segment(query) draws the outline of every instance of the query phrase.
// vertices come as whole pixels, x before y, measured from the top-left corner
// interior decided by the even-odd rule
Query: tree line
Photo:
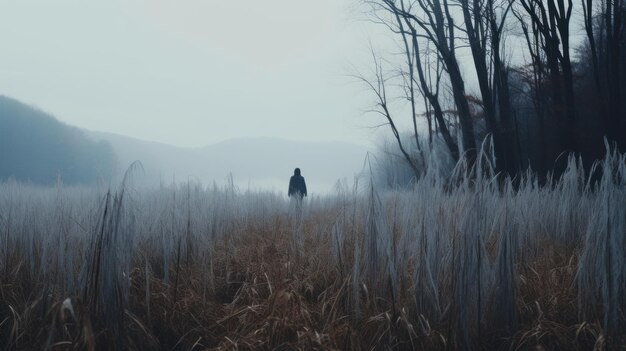
[[[424,153],[435,145],[434,140],[442,140],[449,155],[455,161],[463,160],[473,165],[482,141],[488,137],[493,151],[495,171],[502,175],[515,176],[531,168],[543,178],[549,173],[562,171],[568,156],[572,153],[581,157],[587,167],[604,155],[606,142],[626,152],[626,0],[509,0],[365,0],[371,20],[382,25],[398,44],[400,55],[381,56],[373,52],[374,77],[359,76],[376,98],[376,112],[383,116],[391,131],[401,156],[418,178],[425,169]],[[411,138],[403,138],[400,125],[409,119],[412,125]],[[396,100],[408,101],[409,108],[393,108]]]

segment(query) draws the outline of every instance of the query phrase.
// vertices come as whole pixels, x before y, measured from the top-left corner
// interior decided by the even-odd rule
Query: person
[[[292,175],[289,183],[288,196],[290,197],[294,196],[296,198],[301,200],[305,196],[307,196],[307,190],[305,180],[301,175],[301,171],[299,168],[295,168],[293,177]]]

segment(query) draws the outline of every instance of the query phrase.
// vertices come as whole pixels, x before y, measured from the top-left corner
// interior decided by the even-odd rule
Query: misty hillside
[[[54,183],[60,175],[64,183],[72,184],[81,183],[92,183],[99,179],[109,179],[115,163],[115,157],[109,144],[105,142],[96,142],[86,136],[82,130],[62,123],[49,114],[10,98],[0,95],[0,180],[12,179],[39,184],[47,184]]]
[[[183,148],[155,142],[149,142],[110,133],[88,132],[61,122],[46,112],[7,97],[0,96],[0,180],[13,179],[40,184],[52,184],[60,176],[64,183],[71,184],[93,183],[98,180],[108,181],[113,176],[116,182],[131,163],[137,160],[141,161],[145,173],[137,178],[141,184],[150,185],[192,179],[207,183],[224,184],[231,173],[236,185],[241,188],[273,188],[280,190],[285,187],[295,167],[301,167],[312,193],[329,192],[338,179],[352,180],[362,167],[366,152],[364,147],[340,142],[316,143],[267,138],[236,139],[200,148]]]
[[[174,180],[185,181],[189,178],[208,183],[224,184],[231,173],[235,184],[242,189],[251,188],[273,188],[277,190],[285,190],[295,167],[300,167],[312,193],[321,193],[331,191],[334,184],[340,179],[353,180],[354,176],[361,171],[366,153],[365,147],[341,142],[316,143],[270,138],[250,138],[234,139],[200,148],[182,148],[160,143],[143,141],[136,139],[108,133],[90,132],[94,140],[106,140],[111,144],[119,159],[120,173],[135,160],[141,160],[146,175],[141,178],[143,183],[151,184],[168,183]]]

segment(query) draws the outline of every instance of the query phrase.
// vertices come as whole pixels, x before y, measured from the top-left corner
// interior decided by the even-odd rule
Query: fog
[[[324,195],[334,193],[338,180],[347,185],[353,184],[355,177],[359,177],[365,163],[367,148],[358,145],[341,142],[316,143],[274,138],[246,138],[234,139],[198,148],[183,148],[161,143],[148,142],[112,134],[92,132],[90,136],[97,141],[103,140],[110,143],[117,156],[116,179],[120,179],[128,167],[136,160],[140,160],[141,166],[133,175],[138,185],[149,186],[158,186],[191,181],[209,185],[215,184],[219,186],[232,182],[241,191],[262,189],[275,191],[286,195],[289,178],[296,167],[300,167],[307,182],[309,195]]]
[[[361,113],[369,98],[347,75],[350,66],[361,59],[368,42],[368,24],[362,22],[349,1],[208,1],[118,0],[91,2],[64,0],[46,2],[28,1],[4,2],[0,5],[0,93],[39,107],[65,122],[78,127],[186,147],[200,147],[234,138],[274,137],[317,142],[340,141],[367,144],[372,132],[362,127]]]
[[[106,141],[115,153],[115,170],[102,171],[103,166],[68,166],[38,170],[36,175],[28,174],[28,168],[18,175],[8,164],[2,178],[16,177],[25,181],[52,183],[58,178],[88,182],[113,174],[117,181],[132,162],[139,160],[144,167],[141,184],[156,185],[179,180],[196,179],[206,184],[226,182],[230,176],[239,188],[260,188],[284,191],[294,168],[301,167],[312,193],[328,193],[339,179],[351,181],[361,170],[374,130],[367,128],[372,120],[363,120],[363,109],[370,104],[370,95],[349,76],[354,65],[367,56],[368,38],[373,26],[362,20],[352,1],[209,1],[189,0],[177,2],[148,0],[89,2],[62,0],[51,2],[27,1],[0,3],[0,94],[30,107],[13,107],[29,116],[33,107],[70,126],[82,129],[96,142]],[[16,144],[6,144],[14,158],[27,157]],[[27,132],[14,137],[22,143],[39,145]],[[37,126],[51,123],[63,134],[61,126],[42,120],[33,122]],[[37,148],[32,146],[31,154],[37,154]],[[96,158],[95,164],[106,162]]]
[[[290,175],[295,167],[301,167],[309,180],[310,194],[329,194],[339,179],[350,184],[363,167],[367,149],[359,145],[342,142],[307,142],[276,138],[237,138],[196,148],[174,146],[169,144],[145,141],[117,134],[83,130],[59,121],[52,115],[14,99],[0,95],[0,180],[12,179],[19,181],[45,185],[51,185],[59,182],[67,184],[98,184],[110,187],[122,181],[128,169],[133,169],[134,186],[157,187],[173,183],[192,181],[208,185],[233,185],[243,191],[264,189],[284,192]]]

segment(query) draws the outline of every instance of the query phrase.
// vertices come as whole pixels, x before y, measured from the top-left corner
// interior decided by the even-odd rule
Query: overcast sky
[[[373,133],[364,127],[374,124],[360,117],[370,98],[357,83],[346,77],[352,65],[362,62],[367,50],[371,26],[359,21],[351,0],[219,0],[114,0],[98,1],[68,0],[40,1],[22,0],[16,1],[0,0],[0,93],[40,107],[68,123],[87,129],[110,132],[183,146],[200,146],[238,137],[279,137],[312,141],[340,140],[365,144]]]

